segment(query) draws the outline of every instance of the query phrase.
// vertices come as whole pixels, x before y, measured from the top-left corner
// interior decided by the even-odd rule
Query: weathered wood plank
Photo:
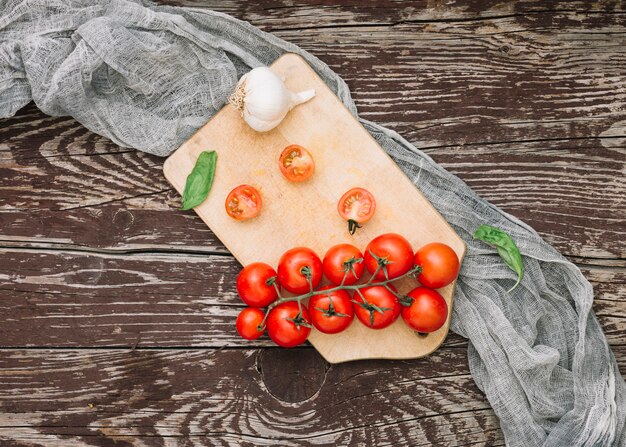
[[[184,250],[202,252],[227,252],[222,245],[194,213],[177,211],[181,200],[162,177],[161,159],[136,152],[115,153],[117,146],[90,133],[71,119],[45,118],[30,107],[0,129],[0,140],[4,141],[0,162],[0,245],[7,246],[61,247],[109,250]],[[621,224],[626,218],[625,143],[604,148],[600,139],[572,140],[507,144],[445,147],[426,151],[437,161],[463,179],[482,196],[529,223],[566,255],[609,259],[626,257],[625,230]]]
[[[173,254],[137,254],[131,255],[12,249],[0,250],[0,313],[3,323],[0,327],[1,346],[22,347],[131,347],[137,343],[143,347],[253,347],[274,346],[266,336],[254,343],[239,338],[234,327],[235,318],[243,306],[236,294],[234,283],[240,267],[233,257]],[[611,344],[623,344],[626,331],[626,268],[589,267],[583,270],[596,288],[595,309]],[[450,336],[445,346],[464,346],[461,337]],[[41,327],[44,331],[33,331],[32,327]]]
[[[523,16],[542,15],[559,12],[577,12],[582,14],[615,13],[623,12],[624,8],[620,2],[560,1],[545,2],[541,0],[495,1],[474,0],[470,1],[386,0],[346,0],[339,2],[328,0],[303,0],[296,4],[287,0],[252,0],[244,2],[237,0],[156,0],[157,3],[165,5],[196,7],[217,10],[251,22],[257,26],[285,27],[290,26],[296,28],[346,26],[365,23],[388,24],[422,21],[434,22],[439,21],[473,21],[488,20],[505,16]]]
[[[296,366],[303,352],[289,351],[292,366],[282,357],[281,374],[293,374],[293,380],[284,382],[282,387],[295,388],[306,386],[301,381],[314,380],[318,389],[315,395],[296,402],[283,400],[285,389],[276,395],[266,389],[267,377],[279,373],[276,359],[264,358],[282,350],[259,351],[255,350],[195,351],[124,350],[0,351],[0,400],[3,410],[0,416],[0,439],[45,445],[130,445],[153,436],[171,446],[187,439],[187,445],[385,445],[444,445],[457,446],[480,442],[503,444],[495,416],[468,374],[463,349],[435,354],[429,361],[369,361],[330,366],[313,374]],[[431,362],[437,362],[437,373],[433,375]]]
[[[620,3],[558,2],[392,2],[380,3],[343,2],[339,5],[323,1],[294,6],[291,2],[192,2],[181,3],[201,5],[235,15],[302,47],[319,56],[348,81],[363,116],[393,127],[410,140],[426,147],[460,143],[495,142],[596,136],[610,128],[623,136],[626,130],[624,56],[626,35],[622,32],[626,18]]]
[[[440,350],[429,358],[410,361],[362,361],[320,368],[313,365],[324,360],[312,350],[250,350],[0,350],[0,406],[0,439],[6,444],[58,446],[89,445],[323,445],[441,445],[458,446],[479,443],[502,445],[503,439],[494,414],[468,374],[462,350]],[[286,377],[281,388],[272,387],[273,375]],[[626,346],[615,347],[618,358],[626,359]],[[303,387],[311,389],[304,395],[297,390]],[[303,357],[309,357],[304,364],[312,368],[302,369]],[[319,385],[317,393],[309,391]]]

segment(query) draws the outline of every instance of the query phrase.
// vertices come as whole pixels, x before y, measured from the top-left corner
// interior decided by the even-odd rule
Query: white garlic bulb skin
[[[307,101],[316,95],[314,89],[298,93],[294,93],[287,89],[280,77],[267,67],[257,67],[240,78],[234,93],[228,101],[239,110],[245,122],[253,129],[259,132],[265,132],[277,127],[290,110],[297,105]]]

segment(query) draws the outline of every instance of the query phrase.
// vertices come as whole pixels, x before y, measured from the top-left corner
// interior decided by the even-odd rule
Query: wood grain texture
[[[329,366],[311,373],[303,369],[302,358],[316,353],[312,350],[140,350],[0,350],[0,406],[0,438],[5,445],[78,446],[183,445],[187,446],[280,445],[288,446],[321,445],[432,446],[505,445],[495,415],[469,375],[464,349],[441,349],[428,359],[405,361],[365,361]],[[286,379],[278,390],[265,386],[270,375],[302,379],[304,374],[313,375],[324,384],[312,397],[296,389],[307,384]],[[621,346],[614,349],[620,359],[626,358],[626,348]]]
[[[275,350],[244,349],[219,351],[106,350],[34,351],[0,351],[0,400],[3,410],[0,416],[0,438],[38,445],[131,445],[137,443],[175,445],[306,445],[466,445],[477,442],[503,444],[497,421],[483,395],[476,387],[468,373],[464,349],[438,350],[429,361],[368,361],[327,366],[317,378],[325,384],[314,396],[293,402],[293,388],[304,385],[286,379],[278,392],[265,386],[266,376],[280,374],[284,377],[310,379],[300,357],[315,351],[307,350],[282,351],[281,356],[272,359]],[[11,427],[24,420],[30,421],[29,426]],[[439,367],[434,375],[431,365],[434,361]]]
[[[113,445],[503,445],[496,418],[468,375],[465,340],[453,334],[432,358],[408,362],[362,362],[328,366],[311,348],[294,351],[270,350],[267,338],[245,345],[235,335],[231,325],[238,306],[231,283],[239,265],[195,214],[178,212],[179,198],[161,175],[162,159],[122,149],[84,129],[72,119],[45,117],[31,104],[10,120],[0,120],[0,246],[15,248],[0,252],[0,338],[5,349],[0,351],[0,445]],[[625,9],[620,1],[367,1],[177,0],[162,2],[212,8],[248,21],[312,51],[348,81],[362,116],[397,130],[491,201],[532,225],[555,247],[581,266],[597,292],[594,306],[622,371],[626,374],[625,322],[626,247],[623,224],[626,208]],[[346,385],[346,394],[336,393],[337,386]]]

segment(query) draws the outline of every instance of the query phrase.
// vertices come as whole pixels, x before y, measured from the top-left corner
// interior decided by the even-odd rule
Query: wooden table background
[[[70,119],[44,116],[32,103],[12,118],[0,122],[0,445],[60,446],[193,445],[501,445],[505,443],[495,415],[468,373],[466,341],[453,333],[435,355],[415,361],[366,361],[330,366],[309,346],[292,350],[275,349],[266,337],[254,343],[237,338],[233,321],[241,307],[233,284],[240,266],[193,212],[178,212],[179,198],[162,176],[161,158],[118,147]],[[626,373],[626,18],[620,1],[583,2],[389,1],[300,2],[298,7],[288,0],[212,1],[168,1],[211,8],[234,15],[313,52],[347,80],[362,116],[395,129],[490,201],[526,221],[580,268],[595,288],[595,310],[622,369]]]

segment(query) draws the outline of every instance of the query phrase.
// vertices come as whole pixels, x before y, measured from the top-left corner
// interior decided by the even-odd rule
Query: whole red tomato
[[[419,282],[426,287],[435,289],[443,287],[454,281],[457,277],[459,272],[460,266],[458,257],[454,250],[446,244],[435,242],[426,245],[419,249],[415,255],[414,263],[422,267],[422,270],[418,277]]]
[[[419,332],[428,333],[435,331],[444,325],[447,319],[448,313],[448,307],[446,301],[437,291],[424,287],[417,287],[408,294],[410,305],[402,307],[402,316],[407,325]]]
[[[351,285],[357,282],[362,275],[364,270],[363,255],[357,247],[349,244],[338,244],[329,249],[323,259],[323,270],[326,277],[334,284],[340,285],[345,275],[344,285]]]
[[[288,348],[302,344],[309,336],[311,329],[311,321],[306,306],[302,305],[302,313],[296,301],[289,301],[280,304],[270,311],[266,323],[269,336],[277,345]]]
[[[413,266],[413,251],[409,242],[403,236],[393,233],[387,233],[374,238],[368,245],[365,250],[365,255],[364,259],[365,265],[369,272],[373,274],[378,267],[380,258],[384,262],[387,272],[387,277],[382,267],[375,276],[376,279],[396,278],[408,272]]]
[[[361,294],[357,293],[354,294],[354,310],[357,317],[364,325],[373,329],[382,329],[389,326],[396,321],[401,312],[401,305],[394,294],[384,286],[376,285],[361,289]],[[396,290],[393,286],[388,286],[395,292]]]
[[[260,326],[264,318],[264,312],[257,308],[249,307],[241,311],[236,320],[236,331],[245,339],[250,340],[254,340],[260,337],[264,331]]]
[[[319,284],[322,278],[323,267],[320,259],[314,251],[305,247],[296,247],[287,251],[281,256],[278,267],[278,280],[281,286],[292,293],[301,294],[309,292],[311,288],[315,289]],[[310,279],[311,284],[310,286],[307,277]]]
[[[318,330],[324,333],[331,334],[339,333],[347,328],[352,322],[354,318],[354,308],[349,293],[344,290],[338,290],[325,294],[316,295],[310,298],[308,306],[312,323]],[[332,289],[329,285],[319,290],[325,290]]]
[[[257,262],[248,265],[242,269],[237,278],[236,285],[238,293],[245,304],[252,307],[266,307],[277,299],[277,291],[272,282],[276,280],[277,273],[272,267],[265,263]]]

